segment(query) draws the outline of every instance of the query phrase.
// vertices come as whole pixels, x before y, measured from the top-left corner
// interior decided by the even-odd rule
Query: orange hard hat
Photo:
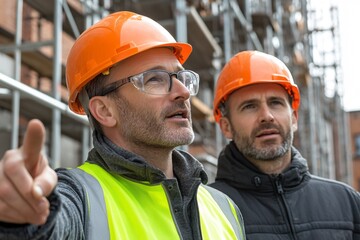
[[[158,23],[147,17],[132,12],[122,11],[109,15],[82,33],[75,42],[68,56],[66,68],[66,80],[69,93],[69,108],[76,113],[85,114],[84,110],[78,99],[78,94],[86,84],[99,74],[106,71],[116,63],[137,54],[153,48],[164,47],[172,48],[174,54],[182,65],[189,56],[192,50],[191,44],[183,43],[178,43],[168,31]]]
[[[213,115],[218,123],[222,115],[220,109],[220,104],[226,100],[232,92],[245,86],[260,83],[276,83],[282,85],[292,98],[292,109],[297,110],[300,104],[300,95],[299,90],[293,79],[289,70],[283,62],[277,58],[271,55],[257,51],[243,51],[232,57],[222,70],[218,78],[215,92],[215,96],[213,104],[214,108]]]

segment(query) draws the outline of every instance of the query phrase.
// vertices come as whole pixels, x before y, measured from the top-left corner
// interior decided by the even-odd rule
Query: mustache
[[[252,130],[251,136],[254,138],[255,137],[261,132],[265,130],[271,129],[275,129],[279,132],[281,136],[284,136],[284,132],[282,128],[276,124],[269,122],[265,122],[267,123],[263,123],[259,126]]]
[[[178,101],[168,106],[164,107],[161,113],[164,116],[166,116],[173,112],[180,110],[189,112],[188,113],[190,119],[191,115],[191,108],[190,104],[188,104],[184,101]]]

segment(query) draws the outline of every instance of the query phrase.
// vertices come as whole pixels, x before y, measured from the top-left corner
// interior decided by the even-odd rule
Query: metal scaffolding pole
[[[176,7],[175,14],[175,24],[176,36],[176,40],[179,42],[187,42],[187,12],[186,1],[184,0],[176,0],[175,3]],[[184,145],[185,146],[180,146],[177,148],[186,151],[188,150],[188,146]]]
[[[22,14],[23,2],[22,0],[18,0],[17,2],[16,11],[16,22],[15,45],[15,51],[14,49],[15,61],[14,74],[16,81],[20,82],[21,74],[21,53],[19,47],[21,45],[22,33]],[[13,93],[12,104],[12,127],[11,148],[16,149],[18,146],[19,125],[20,105],[20,95],[18,91],[14,91]]]
[[[232,56],[232,52],[231,33],[231,25],[232,27],[231,19],[232,19],[231,15],[231,11],[230,7],[229,0],[224,0],[222,5],[223,9],[223,17],[224,21],[223,26],[223,30],[224,52],[224,60],[225,62],[229,61]],[[220,128],[217,123],[216,125],[215,123],[215,151],[217,156],[219,154],[223,147],[224,136],[223,136]],[[214,78],[214,89],[216,89],[218,74],[219,74],[221,69],[219,67],[217,74]]]
[[[60,100],[61,97],[58,88],[61,84],[61,64],[62,42],[62,1],[60,0],[54,2],[54,30],[53,28],[54,36],[54,43],[53,47],[54,51],[53,60],[53,73],[52,94],[55,100],[61,101]],[[61,155],[61,112],[57,109],[53,109],[52,114],[51,149],[51,154],[50,165],[55,168],[60,167]]]
[[[9,77],[4,74],[0,72],[0,85],[8,89],[21,93],[21,96],[30,98],[34,100],[38,103],[44,106],[48,107],[52,109],[57,109],[63,114],[70,117],[80,123],[89,127],[89,123],[87,117],[76,114],[69,109],[68,105],[59,101],[48,95],[41,92],[14,79]]]

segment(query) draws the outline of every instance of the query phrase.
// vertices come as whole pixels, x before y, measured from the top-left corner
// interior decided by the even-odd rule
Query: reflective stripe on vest
[[[70,170],[76,172],[77,179],[81,182],[86,191],[87,197],[87,205],[89,214],[88,225],[88,229],[86,229],[86,233],[85,239],[94,240],[98,239],[108,240],[110,239],[110,235],[108,227],[108,222],[105,203],[103,205],[104,199],[103,192],[101,186],[97,180],[92,176],[77,168]],[[96,229],[102,229],[99,231],[93,231]]]
[[[208,186],[201,186],[199,189],[198,194],[211,194],[212,197],[216,202],[226,218],[224,221],[228,220],[231,225],[233,231],[235,231],[236,238],[232,234],[227,237],[222,237],[221,239],[245,239],[245,233],[242,216],[240,210],[236,210],[233,201],[225,195],[221,193],[215,189]],[[223,228],[219,229],[220,228],[208,228],[208,238],[203,235],[203,239],[217,239],[213,237],[220,233],[218,232],[223,230],[223,235],[227,235],[228,232],[232,232]],[[206,202],[200,202],[202,198],[198,197],[198,201],[199,209],[201,206],[205,206],[209,207]],[[201,224],[205,226],[206,222],[205,219],[208,220],[205,216],[201,215]],[[239,216],[242,219],[238,219],[238,214]],[[205,191],[199,191],[203,189]],[[219,216],[223,216],[221,213]],[[228,224],[226,226],[230,227]]]
[[[113,176],[98,165],[86,163],[76,169],[72,169],[78,173],[79,179],[84,186],[87,192],[89,211],[89,222],[88,235],[86,239],[96,240],[100,239],[104,240],[109,239],[180,239],[180,234],[177,229],[172,216],[172,210],[168,200],[166,192],[161,184],[151,185],[146,182],[135,182],[120,176]],[[215,190],[201,185],[198,189],[197,198],[199,208],[201,231],[203,239],[245,239],[243,232],[231,201],[226,197]]]

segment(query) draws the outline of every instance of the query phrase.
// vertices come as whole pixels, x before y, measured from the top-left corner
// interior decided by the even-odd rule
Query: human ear
[[[95,96],[90,99],[89,104],[89,109],[92,115],[102,126],[107,127],[112,127],[116,125],[116,119],[114,115],[112,105],[108,98],[103,96]]]
[[[232,130],[231,124],[228,118],[226,117],[221,117],[219,121],[219,125],[222,132],[225,137],[229,139],[233,139]]]
[[[293,132],[297,131],[298,127],[298,111],[293,110],[292,113],[292,128]]]

